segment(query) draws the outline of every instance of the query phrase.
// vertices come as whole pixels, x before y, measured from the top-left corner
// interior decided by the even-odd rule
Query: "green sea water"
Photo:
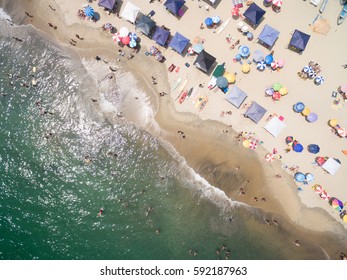
[[[169,149],[157,138],[127,122],[111,123],[92,110],[88,96],[98,91],[83,66],[73,55],[40,35],[31,27],[11,27],[1,20],[0,43],[0,142],[0,259],[205,259],[308,259],[323,258],[323,254],[313,245],[299,251],[288,240],[288,235],[283,229],[264,225],[264,214],[260,211],[227,198],[224,193],[212,186],[187,166],[182,158]],[[11,38],[14,33],[24,41],[19,42]],[[39,82],[36,87],[30,86],[33,78]],[[85,164],[86,155],[91,159],[92,164]],[[101,208],[105,209],[102,216],[96,216]],[[37,72],[32,72],[33,65],[37,67]],[[223,245],[226,249],[216,253]]]

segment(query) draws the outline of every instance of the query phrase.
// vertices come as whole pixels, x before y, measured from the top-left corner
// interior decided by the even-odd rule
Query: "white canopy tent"
[[[277,137],[282,131],[286,126],[283,121],[278,118],[277,116],[273,116],[270,121],[266,124],[264,128],[271,134],[275,137]]]
[[[140,12],[140,8],[139,8],[135,5],[128,1],[124,7],[124,8],[120,15],[122,18],[127,20],[133,23],[134,23],[139,12]]]
[[[333,158],[329,158],[322,166],[322,168],[332,175],[333,175],[337,172],[341,165],[340,163]]]

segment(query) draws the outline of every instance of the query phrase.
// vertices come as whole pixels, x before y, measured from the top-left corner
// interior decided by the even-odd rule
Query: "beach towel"
[[[318,33],[325,35],[327,35],[331,28],[330,24],[329,23],[326,19],[318,19],[320,20],[316,20],[311,26],[312,31]]]

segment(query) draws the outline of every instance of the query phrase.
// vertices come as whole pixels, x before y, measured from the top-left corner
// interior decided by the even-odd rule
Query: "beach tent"
[[[259,103],[253,102],[252,104],[246,112],[245,115],[247,117],[254,121],[256,123],[258,123],[267,111],[267,110],[258,104]]]
[[[170,47],[179,53],[182,54],[185,49],[189,43],[189,39],[188,39],[182,35],[180,33],[176,32],[169,44],[169,48]]]
[[[113,9],[115,5],[116,0],[99,0],[98,5],[105,8],[109,10],[113,10]]]
[[[273,28],[267,24],[266,24],[263,29],[259,35],[258,40],[261,44],[266,46],[266,47],[270,49],[272,48],[280,33],[280,32]]]
[[[328,158],[325,162],[321,167],[325,170],[332,175],[333,175],[337,172],[341,165],[340,163],[333,158]]]
[[[144,34],[149,37],[150,37],[153,31],[156,26],[156,23],[149,17],[139,12],[136,20],[135,23],[136,28],[142,32]]]
[[[237,108],[241,108],[240,107],[244,101],[247,97],[247,94],[239,88],[237,86],[233,86],[229,91],[225,99]]]
[[[282,131],[286,126],[282,120],[276,116],[273,116],[270,121],[266,124],[264,128],[272,135],[275,137],[277,137]]]
[[[211,68],[215,62],[216,60],[217,59],[205,51],[203,49],[198,56],[193,64],[199,69],[203,71],[204,73],[208,73]]]
[[[169,31],[157,26],[153,35],[152,39],[156,41],[156,43],[162,46],[164,46],[168,39],[170,35],[170,33]]]
[[[122,18],[127,20],[133,23],[136,21],[137,16],[140,11],[140,8],[139,8],[135,5],[128,1],[125,6],[123,10],[120,15]]]
[[[290,47],[300,52],[304,51],[311,36],[296,29],[295,30],[290,41],[289,46]]]
[[[243,14],[244,17],[246,22],[250,23],[250,25],[254,28],[258,26],[261,21],[261,20],[266,12],[265,10],[261,9],[258,5],[253,2]]]
[[[169,11],[176,16],[179,16],[179,12],[180,10],[184,5],[186,1],[182,0],[167,0],[164,4],[164,5],[168,11]]]

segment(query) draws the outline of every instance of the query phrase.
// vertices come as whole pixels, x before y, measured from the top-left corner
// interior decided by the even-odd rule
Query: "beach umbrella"
[[[314,181],[314,175],[310,173],[308,173],[305,175],[305,179],[307,183]]]
[[[310,113],[306,118],[307,121],[309,122],[313,122],[317,121],[318,117],[319,116],[315,113]]]
[[[264,61],[265,64],[264,58],[265,60],[265,55],[263,51],[261,50],[257,50],[253,52],[253,60],[256,62]]]
[[[193,52],[200,53],[204,48],[203,44],[199,44],[201,43],[193,45],[192,49],[195,51]]]
[[[113,26],[111,23],[105,23],[104,26],[105,29],[110,30],[114,27]]]
[[[241,30],[243,33],[247,33],[249,29],[247,25],[244,25],[241,29]]]
[[[275,7],[281,7],[283,4],[282,0],[273,0],[272,2]]]
[[[218,16],[214,16],[212,17],[212,21],[215,25],[216,24],[220,23],[221,20],[220,16],[216,15]]]
[[[320,156],[319,156],[315,158],[315,162],[320,166],[324,164],[326,161],[326,159],[324,157]]]
[[[278,67],[281,68],[284,66],[285,62],[283,59],[280,59],[276,62],[278,63]]]
[[[271,96],[273,95],[275,91],[274,92],[273,88],[269,88],[265,89],[265,91],[266,95]]]
[[[231,72],[226,72],[224,75],[224,76],[228,81],[228,83],[234,83],[236,80],[236,75],[234,74],[229,73]]]
[[[275,70],[276,69],[278,68],[278,62],[277,61],[273,61],[270,65],[271,65],[271,68]]]
[[[314,80],[314,82],[316,85],[320,85],[324,82],[324,78],[321,76],[316,76]]]
[[[118,43],[119,42],[120,42],[122,37],[120,36],[119,31],[118,33],[114,33],[112,37],[113,41]]]
[[[329,203],[333,208],[339,211],[341,211],[343,209],[344,205],[342,201],[334,197],[332,197],[331,199],[330,197]]]
[[[310,112],[310,108],[306,107],[305,108],[301,113],[303,116],[308,116]]]
[[[304,150],[303,146],[299,143],[297,143],[293,148],[294,151],[298,153],[300,153]]]
[[[294,140],[295,139],[291,136],[287,136],[285,140],[285,141],[287,145],[291,144]]]
[[[339,135],[339,136],[344,138],[347,137],[347,132],[345,128],[340,127],[339,126],[336,130]]]
[[[239,53],[235,55],[235,59],[236,61],[240,61],[242,57],[241,56]]]
[[[244,25],[244,23],[245,22],[241,21],[237,23],[239,24],[237,25],[239,30],[241,30]]]
[[[235,6],[232,10],[231,12],[232,16],[236,17],[239,16],[239,8]]]
[[[228,80],[223,76],[219,76],[216,81],[216,85],[220,88],[224,88],[228,86]]]
[[[315,154],[319,153],[320,149],[321,148],[317,145],[315,144],[311,144],[307,146],[308,151],[311,153]]]
[[[129,35],[130,39],[136,41],[138,37],[136,33],[131,32]]]
[[[94,9],[90,6],[88,4],[88,6],[84,8],[84,14],[88,17],[93,17],[95,12],[94,13]]]
[[[278,91],[282,88],[282,84],[278,83],[274,83],[276,84],[273,84],[272,88],[276,91]]]
[[[190,47],[187,49],[187,53],[190,55],[194,53],[194,51],[192,47]]]
[[[288,89],[286,87],[282,87],[279,91],[279,92],[281,95],[282,96],[289,94],[288,93]]]
[[[281,94],[277,91],[275,91],[272,95],[272,99],[276,101],[279,100],[280,100],[281,96]]]
[[[335,127],[338,123],[339,122],[335,119],[330,119],[329,122],[329,124],[331,127]]]
[[[271,65],[271,63],[272,63],[274,59],[273,60],[273,55],[271,54],[267,55],[265,58],[265,62],[267,65]]]
[[[345,214],[341,216],[342,220],[347,223],[347,215],[345,212]]]
[[[315,193],[319,194],[323,191],[323,187],[321,185],[317,184],[313,186],[312,189],[313,189]]]
[[[247,38],[248,40],[252,40],[253,38],[253,33],[252,32],[248,32],[247,34]]]
[[[213,22],[212,18],[208,17],[205,19],[205,23],[207,27],[208,25],[208,27],[213,25]]]
[[[298,103],[294,104],[293,109],[295,112],[300,113],[305,109],[305,105],[301,102],[296,102]]]
[[[310,73],[308,72],[313,71],[313,68],[312,67],[307,65],[308,66],[303,66],[305,67],[301,70],[305,73]]]
[[[303,182],[305,180],[305,176],[302,172],[298,172],[294,174],[294,177],[297,182]]]
[[[250,53],[250,51],[249,47],[245,45],[241,45],[239,48],[239,54],[243,57],[248,57]]]
[[[135,40],[130,40],[129,45],[129,47],[133,48],[136,47],[137,44]]]
[[[257,147],[257,142],[255,141],[251,141],[249,147],[251,149],[255,150]]]
[[[325,200],[329,200],[330,199],[330,195],[324,190],[319,194],[322,199]]]
[[[121,39],[121,40],[124,45],[128,45],[130,42],[130,37],[128,36],[126,36]]]
[[[242,144],[245,148],[249,148],[250,142],[249,140],[245,139],[242,143]]]
[[[121,27],[119,31],[119,33],[121,37],[125,37],[128,36],[129,32],[128,28],[126,27]]]
[[[241,68],[242,72],[245,73],[249,73],[250,71],[250,65],[248,64],[243,64]]]
[[[345,155],[347,155],[347,150],[342,150],[342,153]]]
[[[340,86],[340,91],[344,93],[347,93],[347,84],[343,85]]]
[[[312,79],[316,77],[316,73],[312,70],[311,70],[307,73],[308,77],[308,78]]]
[[[267,155],[266,153],[265,160],[269,162],[273,162],[275,158],[273,154],[272,153],[268,153]]]
[[[259,61],[257,64],[257,69],[260,71],[264,71],[266,67],[266,65],[264,61]]]

